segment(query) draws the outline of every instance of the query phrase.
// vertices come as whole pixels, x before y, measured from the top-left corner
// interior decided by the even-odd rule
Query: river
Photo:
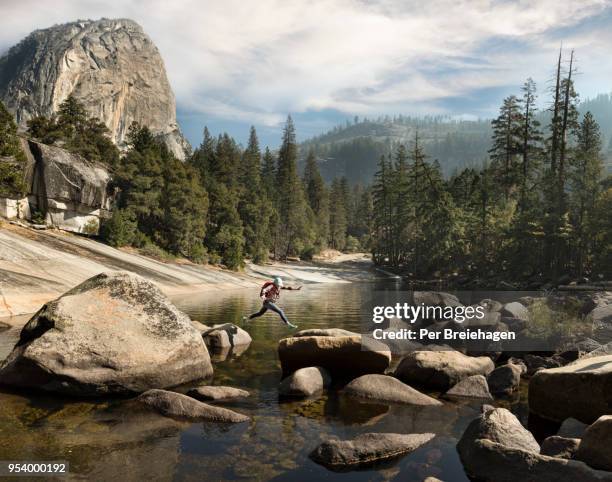
[[[379,481],[387,480],[420,481],[431,475],[448,482],[467,481],[454,446],[467,425],[479,412],[479,404],[445,402],[444,406],[419,408],[357,402],[346,399],[335,388],[314,399],[290,402],[279,401],[277,388],[281,376],[276,348],[278,340],[291,334],[274,313],[269,313],[246,327],[254,340],[245,353],[215,363],[214,385],[228,385],[247,389],[253,395],[244,401],[223,405],[253,416],[250,424],[222,425],[212,423],[174,424],[157,415],[146,416],[135,412],[129,400],[110,400],[98,401],[66,399],[41,394],[29,395],[0,391],[0,460],[67,460],[70,464],[71,478],[93,480],[245,480],[308,481],[316,480]],[[365,470],[344,473],[332,472],[310,460],[307,455],[327,436],[346,438],[366,432],[433,432],[438,435],[432,442],[396,461]],[[280,303],[291,321],[301,328],[334,327],[359,330],[363,309],[361,299],[374,288],[372,283],[307,285],[299,292],[284,291]],[[243,315],[259,308],[256,289],[212,292],[175,298],[175,303],[193,318],[208,324],[231,322],[239,323]],[[7,356],[20,331],[14,328],[0,332],[0,360]],[[525,422],[525,393],[523,389],[514,401],[495,402],[511,409]]]

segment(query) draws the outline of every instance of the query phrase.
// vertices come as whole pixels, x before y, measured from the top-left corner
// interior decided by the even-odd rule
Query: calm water
[[[455,449],[456,442],[466,426],[479,412],[479,405],[447,403],[442,407],[415,408],[356,402],[346,399],[335,389],[309,401],[279,402],[277,388],[281,376],[276,350],[277,341],[290,333],[272,312],[247,326],[254,340],[245,353],[216,362],[213,384],[235,386],[249,390],[252,396],[245,401],[223,405],[253,416],[251,424],[219,425],[210,423],[180,424],[156,415],[142,412],[129,399],[98,402],[59,399],[54,397],[0,392],[0,460],[69,460],[73,478],[96,480],[258,480],[296,481],[307,480],[379,481],[388,480],[421,481],[430,474],[448,482],[467,480]],[[331,435],[347,438],[364,432],[437,433],[437,437],[429,444],[395,462],[362,471],[343,473],[332,472],[310,461],[308,454],[323,439]],[[362,295],[375,288],[373,284],[308,285],[300,292],[284,292],[280,303],[291,321],[298,324],[300,329],[316,327],[337,327],[359,330]],[[239,321],[242,316],[259,308],[258,291],[241,290],[233,292],[217,292],[174,299],[177,305],[196,319],[208,324]],[[15,342],[19,330],[0,331],[0,359],[4,358]],[[503,403],[525,419],[524,400]]]

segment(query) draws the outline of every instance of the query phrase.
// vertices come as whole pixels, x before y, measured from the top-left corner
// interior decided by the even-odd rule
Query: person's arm
[[[301,285],[297,287],[285,286],[284,286],[280,289],[289,290],[301,290],[302,286]]]

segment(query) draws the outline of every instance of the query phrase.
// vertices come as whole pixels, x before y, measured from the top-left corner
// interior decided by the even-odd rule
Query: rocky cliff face
[[[31,140],[21,139],[22,149],[25,154],[24,179],[28,190],[24,198],[8,198],[0,197],[0,217],[32,220],[36,212],[43,219],[45,224],[58,227],[65,230],[88,234],[97,234],[101,219],[109,215],[111,200],[107,192],[110,179],[110,174],[107,168],[101,164],[92,162],[58,147],[46,145]],[[0,162],[11,162],[11,160],[0,158]]]
[[[126,19],[103,19],[96,21],[80,21],[33,32],[0,59],[0,98],[15,115],[20,126],[24,127],[30,118],[40,115],[50,116],[68,96],[72,95],[85,105],[88,112],[103,121],[111,131],[113,140],[120,147],[124,144],[129,127],[134,121],[147,126],[155,133],[163,137],[171,151],[179,158],[184,159],[184,150],[188,145],[177,126],[175,99],[167,78],[163,61],[157,48],[137,23]]]

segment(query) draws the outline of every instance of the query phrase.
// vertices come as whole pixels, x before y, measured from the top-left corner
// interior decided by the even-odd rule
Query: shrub
[[[136,239],[138,230],[136,221],[132,213],[126,210],[116,209],[112,214],[110,218],[103,221],[100,227],[100,235],[103,240],[113,247],[119,247],[131,245]]]

